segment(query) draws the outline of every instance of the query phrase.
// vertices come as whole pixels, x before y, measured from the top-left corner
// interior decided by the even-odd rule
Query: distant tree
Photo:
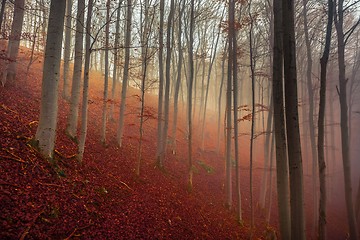
[[[109,72],[109,47],[110,27],[110,0],[107,0],[106,5],[106,13],[105,34],[105,62],[104,81],[103,102],[102,122],[101,139],[102,144],[106,145],[106,134],[107,114],[108,96],[108,92]]]
[[[82,72],[83,48],[84,48],[83,44],[84,32],[84,18],[85,4],[85,0],[78,0],[76,22],[75,46],[74,49],[75,53],[74,60],[74,65],[72,83],[70,103],[70,111],[69,115],[67,119],[66,133],[70,138],[75,139],[77,134],[78,114],[79,110],[80,92]]]
[[[22,30],[23,24],[24,14],[25,0],[15,0],[14,5],[14,10],[13,19],[10,36],[9,39],[7,51],[8,61],[9,61],[6,69],[3,73],[2,80],[2,85],[4,86],[8,80],[12,83],[15,81],[16,72],[17,60],[19,49]]]
[[[187,92],[188,96],[187,97],[187,111],[188,116],[187,120],[188,132],[188,159],[189,163],[188,174],[188,189],[191,191],[193,187],[193,171],[192,148],[193,141],[192,136],[193,128],[192,121],[192,95],[193,91],[194,73],[194,59],[193,52],[194,34],[194,30],[195,26],[194,25],[195,21],[194,4],[194,0],[190,0],[190,16],[189,39],[188,53],[189,67],[189,78]]]
[[[39,122],[35,137],[41,154],[46,158],[53,159],[53,154],[56,134],[58,105],[58,85],[60,73],[61,52],[63,32],[58,29],[63,29],[66,3],[65,0],[51,0],[50,11],[48,26],[48,32],[47,36],[44,61],[43,72],[41,99]]]
[[[90,63],[90,59],[93,45],[95,41],[91,42],[92,15],[93,11],[94,0],[89,0],[88,2],[86,23],[85,52],[84,74],[83,87],[83,91],[81,115],[81,125],[78,150],[78,155],[77,157],[79,162],[82,162],[85,146],[86,137],[87,133],[88,115],[88,97],[89,81]]]
[[[349,139],[348,116],[347,91],[347,82],[345,68],[345,49],[346,41],[349,35],[345,36],[343,27],[344,21],[344,0],[333,1],[337,7],[335,10],[334,17],[335,28],[337,33],[338,66],[339,68],[339,87],[338,91],[340,103],[340,113],[341,139],[342,155],[344,176],[345,192],[345,197],[347,210],[347,214],[350,234],[350,239],[354,240],[359,238],[355,216],[352,194],[351,177],[351,167],[349,149]]]
[[[160,0],[160,8],[159,12],[160,16],[159,23],[159,31],[158,35],[159,41],[158,62],[159,74],[159,81],[158,104],[158,112],[157,135],[157,143],[156,160],[156,164],[157,164],[159,168],[163,168],[162,153],[163,141],[164,141],[162,132],[163,128],[163,115],[164,81],[164,76],[163,53],[163,41],[164,35],[163,31],[164,21],[164,0]]]
[[[63,71],[63,88],[62,97],[67,100],[69,100],[69,91],[70,93],[69,86],[69,75],[70,61],[71,53],[72,27],[72,12],[73,0],[66,0],[66,8],[65,27],[65,31],[64,48],[64,52],[63,56],[64,60]]]
[[[325,44],[324,51],[322,56],[320,60],[321,69],[320,82],[320,100],[319,107],[318,130],[318,160],[319,172],[320,192],[319,207],[318,211],[319,215],[318,224],[318,238],[321,240],[326,240],[326,203],[327,199],[326,188],[326,166],[324,152],[324,128],[325,118],[326,96],[326,83],[327,65],[330,53],[331,35],[333,20],[333,0],[328,0],[328,19],[326,31]]]
[[[122,146],[123,131],[124,125],[125,112],[126,104],[125,106],[126,100],[127,89],[129,76],[130,54],[131,35],[132,31],[131,29],[132,27],[132,0],[127,0],[127,8],[126,27],[125,48],[125,61],[124,65],[123,78],[121,96],[120,112],[119,123],[117,133],[117,142],[120,147]]]

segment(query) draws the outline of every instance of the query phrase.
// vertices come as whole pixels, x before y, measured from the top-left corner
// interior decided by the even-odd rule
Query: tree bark
[[[296,58],[296,46],[294,26],[294,0],[283,0],[283,15],[283,38],[284,60],[285,95],[285,102],[286,124],[288,148],[289,165],[290,187],[291,225],[291,239],[305,239],[305,229],[304,206],[303,181],[303,173],[301,149],[298,110],[297,85]]]
[[[123,132],[124,124],[126,102],[126,98],[128,83],[129,74],[130,56],[130,49],[131,37],[132,29],[131,31],[132,21],[132,0],[127,0],[127,16],[126,27],[125,48],[125,60],[122,85],[121,98],[120,111],[119,124],[117,134],[117,142],[120,148],[122,145]]]
[[[86,26],[85,49],[85,55],[84,72],[83,95],[82,101],[81,124],[80,136],[79,141],[78,160],[82,163],[85,146],[86,137],[87,133],[88,115],[88,98],[89,78],[90,64],[90,60],[92,49],[91,36],[92,16],[93,6],[94,0],[89,0],[87,10]]]
[[[10,81],[12,84],[15,80],[17,63],[17,59],[19,50],[21,36],[23,24],[25,0],[15,0],[14,5],[14,12],[12,25],[9,40],[7,52],[9,62],[5,71],[3,74],[2,83],[3,87],[5,85],[7,81]]]
[[[39,124],[36,132],[35,139],[37,141],[40,152],[42,156],[50,160],[53,158],[53,154],[55,142],[57,123],[58,101],[58,85],[60,73],[61,51],[63,32],[58,30],[64,28],[64,20],[66,1],[51,0],[50,11],[44,61],[43,72],[41,96],[41,104],[40,109]]]
[[[282,33],[282,5],[281,0],[274,0],[273,10],[274,14],[274,32],[273,55],[273,73],[272,77],[273,87],[274,117],[275,146],[276,148],[276,166],[278,205],[278,211],[280,228],[281,239],[291,239],[291,224],[289,198],[289,175],[287,153],[287,148],[285,126],[284,99],[283,86],[283,56]]]
[[[79,109],[80,94],[82,71],[83,49],[84,22],[85,0],[78,0],[77,13],[76,31],[75,38],[75,45],[74,50],[75,48],[74,64],[72,84],[71,92],[70,105],[70,113],[68,117],[67,122],[66,132],[70,138],[75,139],[77,134],[78,115]]]
[[[339,73],[339,88],[338,92],[340,101],[340,119],[341,135],[342,155],[344,176],[345,192],[345,196],[347,211],[348,220],[350,235],[350,239],[354,240],[358,239],[358,233],[355,215],[352,195],[351,176],[351,166],[349,152],[349,140],[348,117],[348,112],[347,97],[346,88],[347,80],[345,76],[345,44],[343,26],[343,0],[339,0],[337,6],[339,7],[335,11],[334,21],[337,34],[338,55]]]
[[[71,38],[72,18],[72,12],[73,0],[66,0],[66,8],[65,27],[65,31],[64,48],[64,52],[63,79],[63,88],[62,97],[67,100],[69,100],[69,72],[70,64],[71,46],[71,42],[72,36]]]
[[[327,199],[326,188],[326,166],[324,154],[324,138],[325,120],[326,98],[326,81],[327,65],[329,57],[330,48],[331,40],[331,36],[333,17],[333,4],[332,0],[328,0],[328,19],[326,32],[324,52],[320,60],[321,69],[320,78],[320,96],[319,110],[318,127],[318,156],[319,176],[320,190],[319,207],[318,211],[319,215],[318,222],[318,238],[321,240],[326,240],[326,203]]]

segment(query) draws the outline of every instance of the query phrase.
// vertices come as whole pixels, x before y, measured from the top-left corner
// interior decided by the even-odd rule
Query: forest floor
[[[155,167],[156,137],[157,118],[149,118],[145,124],[140,178],[135,174],[139,137],[139,121],[138,112],[140,91],[130,88],[128,92],[124,138],[122,147],[118,148],[116,142],[116,133],[119,110],[119,101],[115,101],[115,121],[108,121],[107,146],[100,144],[100,132],[102,109],[103,75],[94,71],[90,75],[89,115],[88,132],[83,163],[79,164],[73,157],[77,151],[77,145],[64,134],[70,104],[59,96],[58,122],[55,157],[58,165],[53,166],[39,156],[37,151],[30,146],[29,141],[34,135],[38,124],[42,74],[42,59],[40,55],[27,74],[28,51],[22,48],[18,64],[18,72],[15,83],[0,88],[0,239],[204,239],[249,239],[252,231],[253,239],[267,239],[273,231],[277,232],[277,218],[275,184],[274,179],[270,226],[267,226],[265,214],[256,206],[259,195],[262,171],[261,164],[263,158],[261,151],[257,151],[254,172],[254,228],[251,232],[250,221],[248,143],[241,145],[241,179],[243,226],[237,223],[235,209],[229,210],[225,207],[224,170],[224,155],[216,152],[216,120],[207,124],[205,150],[201,150],[199,132],[194,133],[194,186],[191,193],[187,188],[187,154],[184,117],[180,116],[178,122],[176,155],[172,154],[169,145],[165,163],[165,172]],[[332,223],[332,239],[345,239],[346,222],[340,217]],[[145,98],[148,114],[156,116],[157,102],[156,97],[149,94]],[[0,70],[4,72],[4,61],[0,61]]]

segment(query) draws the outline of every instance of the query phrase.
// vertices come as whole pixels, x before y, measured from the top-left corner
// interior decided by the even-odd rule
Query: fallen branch
[[[0,160],[2,158],[11,160],[16,162],[23,163],[27,163],[25,161],[19,158],[16,158],[9,156],[0,155]]]
[[[127,185],[127,184],[122,181],[118,181],[121,183],[126,186],[129,190],[134,191],[134,190]]]

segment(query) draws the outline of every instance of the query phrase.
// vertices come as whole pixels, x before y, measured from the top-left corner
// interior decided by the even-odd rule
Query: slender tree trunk
[[[64,99],[69,100],[69,71],[70,65],[71,45],[71,40],[72,16],[72,12],[73,0],[66,0],[66,8],[65,29],[64,49],[64,53],[63,80],[63,87],[62,96]]]
[[[226,174],[225,186],[226,200],[226,204],[227,208],[231,209],[233,201],[232,194],[232,166],[231,155],[232,149],[231,151],[232,127],[231,116],[232,102],[231,104],[232,96],[232,78],[233,64],[232,66],[233,60],[233,39],[234,34],[231,32],[234,31],[234,10],[231,6],[232,0],[229,3],[229,8],[228,19],[229,23],[228,44],[228,66],[227,79],[226,102],[226,162],[225,166]]]
[[[307,15],[307,6],[308,0],[302,0],[303,4],[304,33],[307,57],[307,69],[306,67],[307,88],[309,96],[309,107],[308,116],[310,136],[310,140],[312,161],[312,185],[313,191],[312,195],[313,199],[313,227],[312,232],[315,233],[317,228],[318,210],[317,205],[318,198],[317,183],[318,183],[317,178],[317,160],[316,149],[315,136],[314,103],[314,93],[312,79],[312,63],[311,48],[311,44],[309,36],[308,24]]]
[[[320,82],[320,102],[319,107],[318,130],[318,159],[319,171],[320,193],[319,205],[318,234],[318,238],[321,240],[326,240],[326,201],[327,197],[326,190],[326,166],[324,154],[324,130],[326,102],[326,81],[327,65],[329,57],[330,48],[331,40],[331,34],[333,18],[333,5],[332,0],[328,0],[328,18],[326,34],[325,41],[325,45],[323,54],[320,60],[321,67]]]
[[[287,150],[284,108],[283,77],[283,56],[282,33],[282,4],[281,0],[274,0],[273,10],[274,14],[274,25],[273,60],[273,73],[272,77],[273,87],[274,117],[274,126],[276,150],[276,166],[278,205],[278,210],[281,239],[291,239],[291,224],[289,198],[289,175],[287,154]]]
[[[75,45],[74,50],[75,48],[74,66],[72,83],[70,103],[70,113],[68,117],[67,122],[66,133],[70,138],[75,139],[77,134],[78,115],[79,109],[80,94],[82,71],[83,49],[84,22],[85,0],[78,0],[77,13],[76,31],[75,38]]]
[[[358,233],[355,215],[352,195],[351,176],[351,166],[349,152],[349,140],[348,117],[348,111],[347,100],[346,87],[347,81],[345,75],[345,44],[343,26],[343,0],[339,0],[337,5],[338,7],[335,13],[334,21],[337,34],[338,53],[339,75],[339,88],[338,92],[340,101],[340,117],[341,135],[342,155],[344,176],[345,190],[345,196],[347,211],[348,220],[350,235],[350,239],[354,240],[358,239]]]
[[[164,89],[163,84],[164,86],[164,82],[163,49],[163,41],[164,11],[164,0],[160,0],[160,13],[159,40],[159,48],[158,57],[159,67],[158,65],[159,71],[159,83],[158,104],[158,108],[157,141],[157,146],[156,159],[158,167],[161,169],[164,167],[162,162],[161,155],[163,151],[162,146],[163,148],[163,140],[164,142],[162,130],[163,130],[163,107]]]
[[[193,85],[194,79],[194,62],[193,53],[194,31],[195,18],[194,9],[194,0],[191,0],[190,5],[191,11],[190,9],[190,13],[189,46],[188,50],[189,60],[189,74],[188,97],[188,110],[187,108],[188,116],[188,159],[189,163],[188,176],[188,187],[189,191],[191,191],[193,187],[193,172],[192,167],[193,169],[192,156],[192,102]]]
[[[227,44],[226,42],[224,49],[224,50],[221,67],[221,78],[218,99],[218,118],[217,125],[218,123],[217,130],[217,137],[218,135],[217,142],[217,150],[219,153],[220,149],[220,142],[221,136],[220,132],[221,118],[222,108],[221,110],[222,104],[222,100],[223,90],[225,75],[225,66],[226,54],[225,54],[227,50]]]
[[[125,49],[125,60],[122,85],[121,98],[120,112],[119,123],[117,134],[117,142],[120,147],[122,146],[123,131],[124,125],[125,112],[126,102],[126,98],[128,83],[129,75],[130,53],[131,34],[132,20],[132,0],[127,0],[127,23],[126,28]]]
[[[170,97],[170,87],[171,81],[170,77],[171,63],[171,55],[172,51],[171,46],[171,33],[173,30],[172,24],[173,20],[174,12],[174,0],[171,0],[170,7],[170,12],[168,18],[167,23],[166,48],[166,59],[165,80],[165,88],[164,109],[164,123],[162,133],[163,134],[162,139],[162,145],[163,143],[162,150],[160,161],[161,161],[160,166],[163,166],[164,164],[165,157],[167,145],[167,140],[169,124],[169,119]]]
[[[43,71],[40,112],[39,123],[36,133],[35,138],[38,144],[39,149],[42,156],[48,159],[52,159],[54,149],[57,124],[58,100],[58,85],[60,72],[61,50],[63,35],[59,29],[63,29],[64,25],[65,5],[66,7],[65,1],[51,0],[47,37],[45,53]]]
[[[294,0],[283,0],[283,29],[284,67],[285,89],[285,105],[287,134],[289,165],[290,187],[291,225],[291,239],[305,239],[305,229],[304,206],[303,181],[303,174],[301,150],[298,110],[297,83],[296,60],[296,46],[294,26]]]
[[[90,59],[92,50],[91,35],[92,18],[93,4],[93,0],[89,0],[87,10],[86,26],[85,49],[85,53],[84,74],[83,91],[81,119],[81,126],[79,142],[78,159],[82,163],[85,146],[86,137],[87,133],[88,105],[88,97],[89,79],[89,75]]]
[[[12,25],[9,40],[7,52],[9,62],[6,69],[4,73],[3,74],[2,83],[3,87],[7,81],[14,83],[16,74],[17,59],[19,50],[21,36],[23,24],[25,0],[15,0],[14,5],[14,12]]]
[[[232,56],[231,58],[232,62],[231,64],[232,66],[233,94],[234,120],[233,118],[234,126],[234,143],[235,165],[236,189],[237,211],[237,221],[242,225],[242,220],[241,197],[240,181],[239,150],[239,142],[238,135],[239,137],[238,124],[238,76],[237,72],[238,68],[237,59],[237,42],[235,24],[235,0],[231,0],[229,10],[230,10],[229,14],[231,14],[229,23],[231,27],[230,27],[232,44],[233,51],[231,52]],[[218,38],[217,37],[215,48],[217,47]],[[204,114],[206,110],[206,103],[205,105]],[[204,122],[205,120],[205,114],[204,116]],[[216,51],[213,55],[215,56]],[[211,71],[209,71],[210,76]],[[207,95],[205,100],[207,100]],[[208,83],[209,86],[209,80]]]
[[[102,122],[101,141],[104,146],[106,143],[106,134],[107,116],[107,112],[108,92],[109,72],[109,40],[110,20],[110,0],[107,0],[106,7],[106,16],[105,37],[105,61],[104,82],[103,103]]]
[[[251,237],[253,233],[254,223],[254,219],[253,198],[253,146],[254,138],[255,116],[255,68],[256,68],[253,54],[253,20],[251,12],[251,5],[252,1],[250,0],[249,3],[248,9],[249,13],[250,24],[249,37],[249,41],[250,61],[251,83],[251,88],[252,108],[251,112],[252,114],[251,123],[250,144],[250,201],[251,217],[250,215],[251,223]]]
[[[179,1],[179,5],[178,28],[178,37],[177,41],[178,45],[178,57],[177,72],[177,76],[175,89],[174,98],[174,114],[173,121],[172,136],[173,140],[172,145],[173,150],[172,151],[174,155],[176,152],[176,130],[177,126],[178,106],[178,100],[181,81],[182,71],[182,62],[183,58],[182,45],[182,18],[185,7],[185,1]]]
[[[120,24],[120,20],[121,6],[123,1],[121,0],[118,4],[117,14],[116,21],[115,33],[114,52],[114,61],[112,79],[112,83],[111,100],[112,98],[111,104],[110,115],[110,119],[113,119],[113,116],[115,104],[115,93],[117,84],[117,80],[118,60],[119,42]]]

